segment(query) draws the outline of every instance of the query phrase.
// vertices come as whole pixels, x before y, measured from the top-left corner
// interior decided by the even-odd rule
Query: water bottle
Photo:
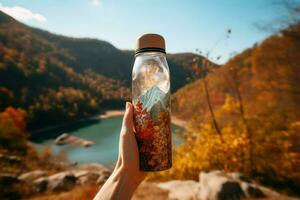
[[[170,73],[166,58],[165,46],[165,42],[162,36],[155,34],[145,34],[138,38],[136,43],[135,60],[132,73],[132,102],[134,106],[134,116],[135,134],[138,145],[140,165],[140,170],[145,171],[161,171],[171,168],[172,164],[172,147],[171,138],[170,109]]]

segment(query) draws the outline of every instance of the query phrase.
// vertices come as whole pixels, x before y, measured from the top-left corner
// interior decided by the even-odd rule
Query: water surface
[[[34,143],[39,150],[43,148],[43,146],[48,145],[51,147],[53,152],[57,153],[61,151],[67,153],[69,160],[80,163],[85,162],[97,162],[103,164],[108,167],[112,167],[116,161],[118,154],[118,146],[120,130],[121,129],[122,117],[121,116],[117,117],[113,117],[104,119],[98,122],[79,125],[75,127],[55,131],[51,134],[46,135],[50,137],[39,137],[33,138],[35,142]],[[95,145],[87,148],[85,147],[76,147],[68,145],[58,146],[52,143],[55,137],[65,132],[84,139],[95,141],[96,143]],[[175,146],[180,144],[182,140],[178,136],[174,134],[177,131],[181,131],[182,129],[175,125],[172,125],[172,130],[173,134],[172,141]]]

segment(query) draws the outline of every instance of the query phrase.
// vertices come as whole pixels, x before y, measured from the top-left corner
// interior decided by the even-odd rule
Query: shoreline
[[[115,117],[123,116],[125,112],[125,110],[107,110],[106,112],[93,116],[77,120],[63,124],[50,126],[36,130],[32,131],[31,133],[32,135],[36,135],[41,133],[51,131],[56,129],[65,127],[69,126],[73,124],[85,122],[95,121]],[[181,119],[180,119],[173,115],[171,115],[171,123],[177,126],[182,128],[186,128],[187,122]]]
[[[107,110],[105,113],[98,115],[98,118],[101,119],[111,118],[112,117],[123,116],[125,112],[125,110]]]

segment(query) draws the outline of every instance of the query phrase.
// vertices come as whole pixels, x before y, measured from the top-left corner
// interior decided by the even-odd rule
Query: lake
[[[122,120],[122,116],[117,116],[119,117],[114,117],[103,119],[101,121],[90,123],[83,123],[83,124],[55,131],[55,133],[47,134],[48,138],[42,137],[37,137],[33,138],[34,144],[38,150],[42,150],[45,145],[49,145],[54,153],[58,153],[61,151],[67,153],[69,160],[80,163],[85,162],[97,162],[102,164],[108,167],[112,167],[115,163],[117,159],[118,155],[118,150],[119,136],[121,128]],[[66,132],[75,136],[85,139],[94,141],[97,143],[93,146],[89,147],[79,147],[67,145],[59,146],[52,143],[55,137],[63,133]],[[172,124],[172,143],[176,146],[182,143],[182,139],[180,137],[177,133],[182,131],[182,128]],[[46,136],[46,133],[40,133]]]

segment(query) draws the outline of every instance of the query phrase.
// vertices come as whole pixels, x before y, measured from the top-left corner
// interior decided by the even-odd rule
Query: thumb
[[[126,102],[126,110],[124,114],[123,121],[123,127],[127,129],[128,130],[133,130],[133,106],[130,102]]]

